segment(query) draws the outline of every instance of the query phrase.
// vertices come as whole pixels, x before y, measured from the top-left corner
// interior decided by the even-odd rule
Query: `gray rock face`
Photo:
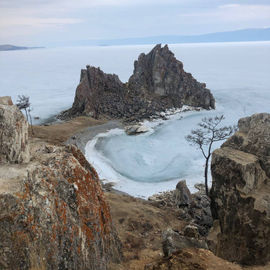
[[[221,232],[218,236],[217,251],[217,255],[231,261],[235,261],[244,264],[263,264],[270,260],[270,152],[270,114],[255,114],[250,117],[244,118],[239,120],[239,131],[224,143],[220,149],[214,151],[211,165],[213,182],[211,192],[212,203],[211,208],[213,217],[219,220]]]
[[[142,119],[146,119],[167,109],[176,108],[181,108],[183,104],[208,109],[215,108],[215,101],[209,90],[205,88],[205,84],[197,82],[191,75],[183,70],[183,64],[177,60],[167,46],[163,48],[158,44],[148,55],[141,54],[138,61],[135,61],[135,66],[134,73],[130,78],[128,83],[124,84],[120,81],[117,75],[105,73],[98,68],[89,66],[81,71],[81,76],[80,83],[77,88],[74,102],[72,108],[62,113],[58,118],[67,118],[79,115],[89,115],[95,118],[99,118],[100,116],[112,118],[122,118],[135,122]]]
[[[15,105],[13,105],[12,100],[8,97],[0,98],[0,163],[27,163],[29,160],[28,131],[28,124],[23,115]]]
[[[190,248],[194,247],[195,248],[199,248],[208,249],[208,247],[206,241],[202,239],[199,239],[182,235],[178,232],[175,231],[171,229],[167,229],[167,230],[163,232],[162,236],[163,240],[162,244],[163,248],[163,252],[165,256],[169,256],[175,252],[179,251],[186,248]]]
[[[199,191],[193,194],[191,194],[186,184],[186,180],[182,180],[178,182],[175,190],[171,191],[167,191],[162,193],[156,194],[148,198],[149,201],[156,206],[161,207],[170,207],[178,209],[178,218],[187,222],[191,224],[197,228],[201,236],[206,236],[213,224],[212,214],[210,207],[210,199],[205,193],[205,188],[200,185],[202,184],[197,184]]]
[[[176,186],[176,190],[174,192],[175,203],[178,207],[189,206],[192,200],[192,196],[186,184],[186,180],[180,180]]]
[[[124,105],[123,99],[125,94],[125,88],[123,83],[119,79],[117,75],[113,74],[107,74],[103,72],[100,68],[96,68],[91,66],[87,66],[86,69],[81,70],[81,74],[80,83],[77,88],[74,102],[72,107],[70,111],[67,111],[68,114],[73,115],[80,115],[82,114],[89,115],[95,118],[98,118],[100,114],[111,114],[113,117],[115,111],[115,116],[123,115]]]
[[[212,95],[204,83],[200,83],[194,79],[190,73],[186,73],[183,68],[183,63],[177,60],[174,55],[169,49],[167,45],[162,48],[160,44],[154,47],[151,52],[146,55],[144,53],[140,55],[138,59],[134,64],[134,74],[129,78],[128,87],[138,93],[142,93],[146,95],[156,95],[165,97],[170,96],[173,100],[176,108],[184,104],[194,106],[202,107],[206,109],[215,108],[215,101]]]

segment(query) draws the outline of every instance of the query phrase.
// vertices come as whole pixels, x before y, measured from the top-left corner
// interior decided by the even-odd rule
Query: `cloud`
[[[200,18],[202,22],[206,23],[210,21],[218,23],[235,22],[239,24],[245,22],[249,22],[249,25],[252,24],[256,25],[256,21],[258,23],[262,22],[260,21],[268,20],[270,24],[270,5],[250,5],[230,4],[225,5],[221,5],[216,9],[210,9],[203,12],[199,12],[184,14],[180,15],[185,17]]]
[[[12,38],[16,41],[24,34],[24,39],[31,43],[33,39],[42,41],[45,40],[69,40],[104,39],[162,35],[200,34],[210,32],[214,32],[232,30],[243,28],[258,27],[263,27],[270,24],[270,4],[268,0],[218,0],[0,0],[0,42],[7,37]]]
[[[41,25],[39,26],[50,25],[57,25],[76,24],[81,23],[84,21],[82,19],[68,18],[48,18],[20,17],[15,17],[17,18],[10,17],[6,18],[1,16],[0,21],[0,28],[4,26],[14,26],[18,25],[23,26],[21,25],[31,26],[35,25],[36,26]]]
[[[218,7],[220,8],[232,8],[239,7],[242,5],[238,4],[225,4],[227,5],[222,5]]]

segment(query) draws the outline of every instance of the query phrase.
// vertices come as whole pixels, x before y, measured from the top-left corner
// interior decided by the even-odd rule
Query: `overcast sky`
[[[48,45],[59,42],[94,39],[108,39],[165,35],[189,35],[249,28],[257,28],[270,27],[270,0],[147,0],[0,0],[0,44],[35,45]]]

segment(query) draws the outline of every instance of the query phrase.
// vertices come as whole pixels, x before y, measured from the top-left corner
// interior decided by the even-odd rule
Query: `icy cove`
[[[267,69],[264,63],[269,57],[269,52],[264,51],[265,59],[261,56],[257,58],[261,53],[253,47],[242,45],[243,49],[250,52],[249,65],[247,65],[247,59],[241,58],[241,54],[235,59],[225,59],[226,51],[224,47],[224,56],[220,59],[222,65],[216,66],[215,75],[210,74],[213,68],[213,58],[208,63],[204,61],[204,74],[208,71],[209,85],[213,85],[211,89],[216,101],[216,110],[189,111],[175,114],[166,121],[161,120],[152,122],[148,121],[144,123],[150,127],[149,133],[133,136],[127,136],[123,130],[113,130],[104,134],[100,134],[86,145],[86,155],[88,159],[95,167],[102,178],[116,183],[116,188],[135,196],[146,197],[158,192],[174,188],[179,179],[187,179],[188,186],[192,189],[194,184],[203,181],[203,171],[204,159],[200,152],[188,145],[185,137],[199,122],[202,117],[224,114],[226,118],[223,125],[231,125],[236,124],[239,118],[258,112],[269,112],[270,98],[270,81],[267,74]],[[260,76],[249,76],[257,67],[261,72]],[[235,47],[232,51],[238,51],[241,45]],[[216,143],[213,148],[218,148],[221,143]],[[235,74],[236,69],[238,73],[237,78]],[[217,50],[222,49],[217,46]]]

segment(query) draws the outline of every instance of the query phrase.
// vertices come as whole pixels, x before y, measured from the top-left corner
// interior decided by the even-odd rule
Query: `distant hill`
[[[41,47],[29,47],[17,46],[6,44],[4,45],[0,45],[0,51],[5,51],[20,50],[25,50],[30,49],[43,48]]]
[[[129,38],[119,39],[97,40],[86,40],[70,42],[67,44],[62,44],[60,45],[77,46],[85,46],[90,45],[97,46],[95,45],[101,46],[124,45],[133,45],[167,43],[171,44],[174,43],[198,43],[221,42],[237,42],[260,41],[270,41],[270,28],[264,28],[262,29],[248,29],[232,31],[224,32],[220,32],[198,35],[170,35],[147,37]]]

